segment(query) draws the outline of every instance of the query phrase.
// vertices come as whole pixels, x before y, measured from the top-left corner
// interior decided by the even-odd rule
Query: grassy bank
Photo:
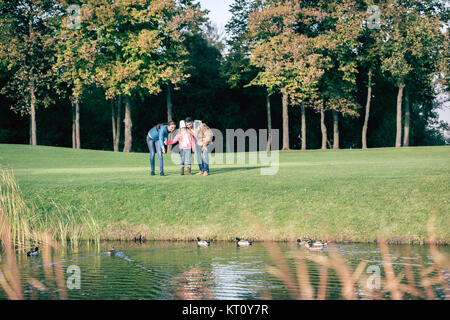
[[[422,147],[418,148],[324,151],[293,151],[280,153],[280,168],[275,176],[262,176],[258,165],[212,165],[211,176],[178,176],[178,166],[165,157],[166,177],[149,176],[148,154],[128,154],[99,151],[0,144],[0,164],[13,169],[26,203],[33,207],[34,214],[48,217],[70,211],[70,219],[80,222],[87,214],[97,225],[100,239],[131,239],[139,233],[150,239],[188,240],[197,237],[224,240],[233,239],[237,235],[258,240],[293,240],[302,235],[339,241],[372,241],[381,234],[391,242],[423,242],[427,237],[427,222],[432,209],[436,212],[436,238],[443,243],[450,243],[449,185],[450,181],[450,147]]]

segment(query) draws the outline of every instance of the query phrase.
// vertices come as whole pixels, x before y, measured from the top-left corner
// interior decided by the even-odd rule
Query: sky
[[[216,24],[219,30],[224,30],[224,27],[231,17],[229,10],[229,6],[233,3],[233,0],[199,0],[200,4],[203,9],[209,9],[209,16],[210,20]],[[441,120],[447,121],[450,125],[450,103],[447,102],[445,110],[439,110],[438,112]]]
[[[233,2],[233,0],[199,0],[203,9],[207,9],[211,12],[209,14],[210,20],[217,24],[219,29],[223,29],[228,21],[232,17],[229,11],[229,7]]]

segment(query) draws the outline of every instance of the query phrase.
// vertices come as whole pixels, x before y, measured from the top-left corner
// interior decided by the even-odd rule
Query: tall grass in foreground
[[[30,215],[30,210],[24,201],[19,187],[15,180],[11,170],[1,168],[0,177],[0,210],[6,215],[4,219],[8,224],[9,230],[5,230],[5,227],[3,226],[2,232],[10,231],[9,239],[17,245],[23,245],[31,238],[33,238],[33,232],[30,226],[36,222],[34,216]]]
[[[68,205],[64,206],[54,202],[38,198],[36,203],[30,205],[25,203],[20,189],[14,177],[12,170],[0,167],[0,209],[4,214],[7,222],[10,239],[15,246],[20,247],[26,247],[31,243],[35,243],[40,241],[40,235],[45,233],[53,239],[63,243],[69,241],[71,244],[76,246],[80,240],[99,240],[100,226],[92,217],[87,209],[73,207]]]
[[[376,300],[390,299],[394,300],[413,299],[424,299],[431,300],[436,299],[436,289],[440,289],[445,294],[445,299],[449,299],[450,295],[448,274],[450,273],[450,264],[447,256],[441,261],[441,254],[431,251],[434,261],[433,266],[426,266],[421,262],[414,266],[414,270],[412,264],[405,264],[404,269],[396,274],[394,271],[388,247],[384,241],[380,240],[379,245],[382,257],[382,267],[384,275],[380,273],[379,286],[370,278],[374,275],[366,272],[368,265],[366,261],[362,261],[354,269],[344,260],[335,247],[331,245],[328,249],[328,255],[315,255],[307,257],[303,252],[293,258],[295,262],[293,272],[287,260],[276,244],[266,244],[267,249],[270,253],[274,266],[268,266],[267,271],[282,281],[292,299],[307,300],[327,300],[328,283],[331,272],[335,273],[340,285],[340,299],[349,300],[363,299]],[[319,267],[320,273],[317,290],[313,285],[308,272],[308,261]],[[262,294],[265,299],[271,299],[270,293],[266,292]]]
[[[327,255],[314,255],[307,257],[304,252],[293,256],[295,263],[294,267],[296,275],[292,272],[287,260],[283,255],[278,246],[272,243],[265,244],[275,266],[267,266],[267,271],[282,281],[288,290],[289,294],[293,299],[312,300],[325,300],[327,296],[327,285],[330,269],[336,274],[341,287],[341,298],[347,300],[354,300],[360,298],[381,300],[386,299],[400,300],[413,298],[431,300],[436,298],[434,289],[439,288],[443,291],[446,300],[450,298],[449,276],[450,272],[450,257],[439,252],[434,240],[434,220],[435,212],[433,211],[430,216],[428,227],[430,253],[433,258],[434,264],[427,267],[421,260],[415,266],[415,272],[411,264],[406,263],[403,270],[395,274],[391,257],[387,243],[381,236],[378,240],[382,261],[382,266],[384,270],[384,277],[380,276],[378,285],[369,277],[373,275],[367,273],[367,262],[363,261],[353,270],[344,260],[334,245],[329,246]],[[319,285],[316,293],[311,283],[308,272],[307,260],[320,267]],[[270,299],[270,294],[266,293],[264,297]]]

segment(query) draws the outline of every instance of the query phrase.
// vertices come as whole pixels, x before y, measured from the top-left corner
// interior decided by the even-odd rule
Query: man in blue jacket
[[[154,158],[157,153],[161,177],[162,176],[165,176],[163,166],[163,158],[162,153],[166,153],[164,143],[168,138],[168,134],[174,131],[176,127],[175,121],[171,121],[166,124],[159,124],[150,129],[147,135],[146,139],[150,154],[151,175],[154,176],[155,164]]]

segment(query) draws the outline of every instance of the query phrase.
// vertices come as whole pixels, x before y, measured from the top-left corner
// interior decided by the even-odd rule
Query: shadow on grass
[[[234,167],[215,168],[214,167],[210,168],[210,175],[220,174],[232,172],[237,171],[247,171],[251,170],[260,169],[264,167],[262,166],[250,166],[238,167],[232,166]]]

